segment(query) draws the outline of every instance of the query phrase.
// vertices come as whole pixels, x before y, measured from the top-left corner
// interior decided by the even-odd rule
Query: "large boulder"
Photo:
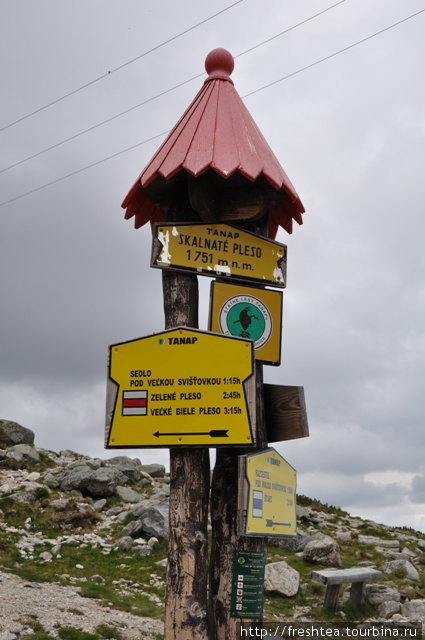
[[[290,597],[296,595],[299,587],[300,575],[296,570],[291,567],[284,561],[266,564],[265,570],[264,588],[267,593],[277,593],[287,597]]]
[[[415,567],[407,560],[403,559],[398,559],[387,562],[383,567],[383,571],[386,573],[393,573],[407,580],[415,582],[419,582],[420,578],[419,574]]]
[[[163,478],[165,475],[165,466],[161,464],[153,463],[152,464],[142,465],[141,470],[146,473],[155,478]]]
[[[373,545],[377,547],[388,549],[400,549],[400,544],[399,540],[393,539],[394,540],[388,539],[383,539],[375,536],[361,535],[361,533],[358,537],[358,542],[360,543]]]
[[[117,468],[113,466],[109,467],[102,467],[98,469],[94,469],[85,461],[70,464],[64,471],[60,484],[60,490],[65,491],[79,490],[85,495],[89,495],[96,498],[105,498],[111,496],[115,493],[117,486],[127,483],[128,477]]]
[[[378,610],[377,612],[380,617],[387,619],[391,618],[395,614],[400,612],[401,604],[399,601],[393,600],[388,600],[383,602],[378,606]]]
[[[371,583],[365,583],[365,597],[367,601],[371,604],[375,606],[379,606],[384,602],[391,601],[400,602],[401,596],[398,590],[394,588],[389,587],[383,584]]]
[[[13,445],[4,450],[0,450],[0,468],[13,469],[13,470],[24,468],[27,462],[31,460],[37,462],[40,460],[40,456],[36,448],[30,445],[22,443],[22,444]]]
[[[123,530],[123,535],[128,535],[133,536],[142,533],[162,539],[168,539],[169,513],[169,499],[165,495],[143,501],[132,509],[132,514],[136,516],[136,520],[129,523]]]
[[[0,446],[7,446],[24,443],[25,444],[34,444],[34,432],[29,429],[24,427],[13,421],[0,419]]]
[[[118,485],[115,492],[118,497],[124,502],[129,503],[137,503],[144,499],[144,495],[128,487]]]
[[[322,536],[309,540],[303,550],[303,560],[313,564],[320,564],[326,566],[337,567],[341,567],[340,549],[338,543],[329,536]]]
[[[117,456],[108,460],[107,461],[107,466],[112,465],[127,476],[129,478],[135,481],[139,481],[141,479],[142,475],[140,468],[140,461],[137,459],[132,459],[126,456]]]
[[[278,538],[273,542],[277,546],[282,548],[286,548],[292,551],[297,552],[302,551],[305,547],[309,540],[311,540],[311,536],[300,530],[293,536],[282,538]]]
[[[401,611],[402,615],[412,620],[418,621],[425,622],[425,599],[414,599],[406,602],[402,604]]]

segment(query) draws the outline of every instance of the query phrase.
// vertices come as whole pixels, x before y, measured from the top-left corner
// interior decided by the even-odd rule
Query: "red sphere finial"
[[[209,75],[208,79],[217,78],[230,80],[229,76],[230,76],[234,68],[234,59],[230,52],[223,48],[216,48],[207,55],[205,62],[205,69]]]

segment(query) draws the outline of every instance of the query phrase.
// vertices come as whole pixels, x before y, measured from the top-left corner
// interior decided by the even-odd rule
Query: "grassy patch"
[[[163,608],[160,603],[165,601],[165,568],[158,567],[154,564],[166,555],[166,542],[158,544],[150,558],[141,557],[134,552],[125,552],[114,548],[107,556],[98,548],[80,546],[76,547],[63,544],[60,557],[56,557],[53,562],[45,563],[37,559],[27,559],[19,557],[19,563],[16,562],[17,553],[13,544],[4,542],[4,538],[0,535],[0,550],[2,542],[6,547],[9,555],[5,558],[2,553],[3,565],[22,578],[31,582],[59,582],[63,584],[78,584],[80,593],[84,597],[97,599],[102,604],[137,615],[158,618],[163,617]],[[91,577],[96,574],[102,576],[102,583],[92,582]],[[48,545],[37,547],[36,553],[49,549]],[[76,568],[77,564],[84,568]],[[155,597],[161,602],[156,602]]]

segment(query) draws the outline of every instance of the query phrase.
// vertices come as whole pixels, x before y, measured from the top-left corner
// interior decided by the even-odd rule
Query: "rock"
[[[411,600],[402,604],[401,609],[402,614],[412,620],[416,620],[418,621],[425,622],[425,599],[414,599],[416,600]]]
[[[143,524],[141,520],[137,519],[136,519],[127,524],[124,528],[122,532],[124,535],[124,537],[131,537],[136,535],[143,531]]]
[[[78,546],[80,545],[80,541],[75,538],[71,536],[70,536],[66,538],[65,538],[62,543],[70,546]]]
[[[117,495],[123,502],[134,503],[140,502],[144,497],[141,493],[137,492],[130,488],[118,485],[115,490],[115,492]]]
[[[298,552],[303,550],[311,537],[302,531],[298,531],[296,535],[297,536],[285,538],[277,538],[275,544],[282,548],[286,548],[295,552]]]
[[[23,443],[32,445],[34,442],[34,432],[22,426],[15,422],[2,419],[0,419],[0,445],[11,445]]]
[[[347,541],[351,540],[352,536],[350,531],[337,531],[335,534],[336,538],[341,539],[339,540]]]
[[[391,549],[389,548],[395,549],[400,549],[400,544],[399,540],[392,540],[382,539],[378,537],[372,536],[362,535],[358,535],[358,543],[369,544],[374,545],[382,548]]]
[[[104,582],[104,578],[100,575],[99,574],[95,574],[91,576],[90,580],[93,582],[98,583],[102,583]]]
[[[62,511],[66,510],[69,506],[69,499],[64,498],[60,498],[50,502],[50,504],[51,508],[57,511]]]
[[[140,556],[145,557],[150,557],[152,554],[152,549],[150,546],[146,545],[142,545],[138,547],[138,552]]]
[[[66,491],[80,490],[83,495],[87,494],[97,498],[105,498],[113,495],[118,484],[123,484],[127,482],[127,477],[118,469],[112,466],[93,469],[85,462],[77,462],[69,464],[63,473],[60,485],[61,490]]]
[[[20,491],[15,493],[10,496],[13,501],[18,503],[25,504],[31,504],[35,502],[35,496],[33,492],[24,491]]]
[[[388,562],[384,564],[383,569],[384,573],[393,573],[407,580],[418,582],[420,581],[420,577],[418,572],[414,566],[407,560],[397,559]]]
[[[29,473],[26,479],[27,482],[35,482],[39,480],[41,476],[42,475],[38,472],[31,472],[33,473]]]
[[[389,601],[395,601],[400,602],[401,596],[397,589],[389,587],[383,584],[369,583],[365,583],[365,597],[371,605],[377,606],[384,602]]]
[[[141,526],[139,530],[150,536],[154,536],[163,539],[168,539],[169,509],[169,501],[167,497],[162,496],[161,500],[154,499],[143,501],[133,509],[133,513],[137,516]]]
[[[329,536],[322,536],[319,538],[309,540],[304,548],[302,557],[307,562],[315,564],[321,564],[325,566],[341,567],[341,562],[339,545]]]
[[[60,483],[59,479],[55,473],[51,472],[47,472],[44,477],[43,482],[43,483],[49,487],[54,488],[58,488],[60,484]]]
[[[265,571],[264,588],[267,593],[278,593],[287,597],[293,596],[297,594],[299,586],[300,574],[296,570],[291,567],[284,561],[266,564]]]
[[[160,464],[157,464],[153,463],[155,464],[142,465],[140,470],[146,473],[151,477],[154,478],[163,478],[165,475],[165,466]]]
[[[378,607],[377,613],[381,617],[386,619],[391,618],[395,614],[400,612],[401,605],[399,601],[393,600],[388,600],[381,603]]]
[[[7,631],[3,631],[5,632],[0,632],[0,640],[17,640],[18,636],[14,633]]]
[[[130,550],[133,546],[134,542],[132,537],[128,535],[125,536],[116,541],[115,546],[115,547],[120,549],[126,551]]]
[[[51,553],[47,551],[43,551],[45,552],[40,553],[40,558],[45,562],[51,562],[53,557],[52,553]]]
[[[101,499],[96,501],[93,505],[93,507],[94,511],[99,512],[101,512],[106,505],[107,504],[107,500],[104,498]]]
[[[139,488],[143,488],[146,486],[151,485],[153,481],[152,481],[151,477],[150,479],[142,477],[138,482],[137,485]]]
[[[8,449],[7,454],[6,454],[9,459],[15,461],[18,465],[22,465],[29,459],[37,462],[41,459],[38,452],[33,446],[26,444],[16,444]]]
[[[141,480],[142,474],[140,468],[140,463],[138,464],[134,461],[129,458],[123,456],[114,459],[113,466],[130,479],[137,481]]]
[[[159,542],[157,538],[155,537],[151,537],[148,541],[148,545],[153,549],[158,543]]]

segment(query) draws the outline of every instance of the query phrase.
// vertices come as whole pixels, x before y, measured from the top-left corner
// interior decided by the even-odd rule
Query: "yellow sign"
[[[219,282],[213,282],[211,288],[211,301],[209,323],[209,330],[229,336],[241,337],[253,340],[256,360],[273,365],[280,365],[281,347],[282,298],[281,292],[268,289],[247,287]]]
[[[254,282],[281,288],[286,287],[286,262],[287,250],[285,245],[229,225],[218,223],[157,223],[154,230],[151,266],[155,267],[189,271],[208,276],[222,276]]]
[[[296,535],[296,472],[282,457],[275,449],[269,448],[259,453],[245,456],[246,460],[246,476],[248,483],[248,496],[246,520],[246,534],[272,536],[291,536]]]
[[[209,446],[253,445],[252,426],[254,407],[248,408],[247,394],[255,397],[255,384],[252,342],[185,328],[178,328],[150,336],[110,346],[107,398],[105,448],[122,447]]]

